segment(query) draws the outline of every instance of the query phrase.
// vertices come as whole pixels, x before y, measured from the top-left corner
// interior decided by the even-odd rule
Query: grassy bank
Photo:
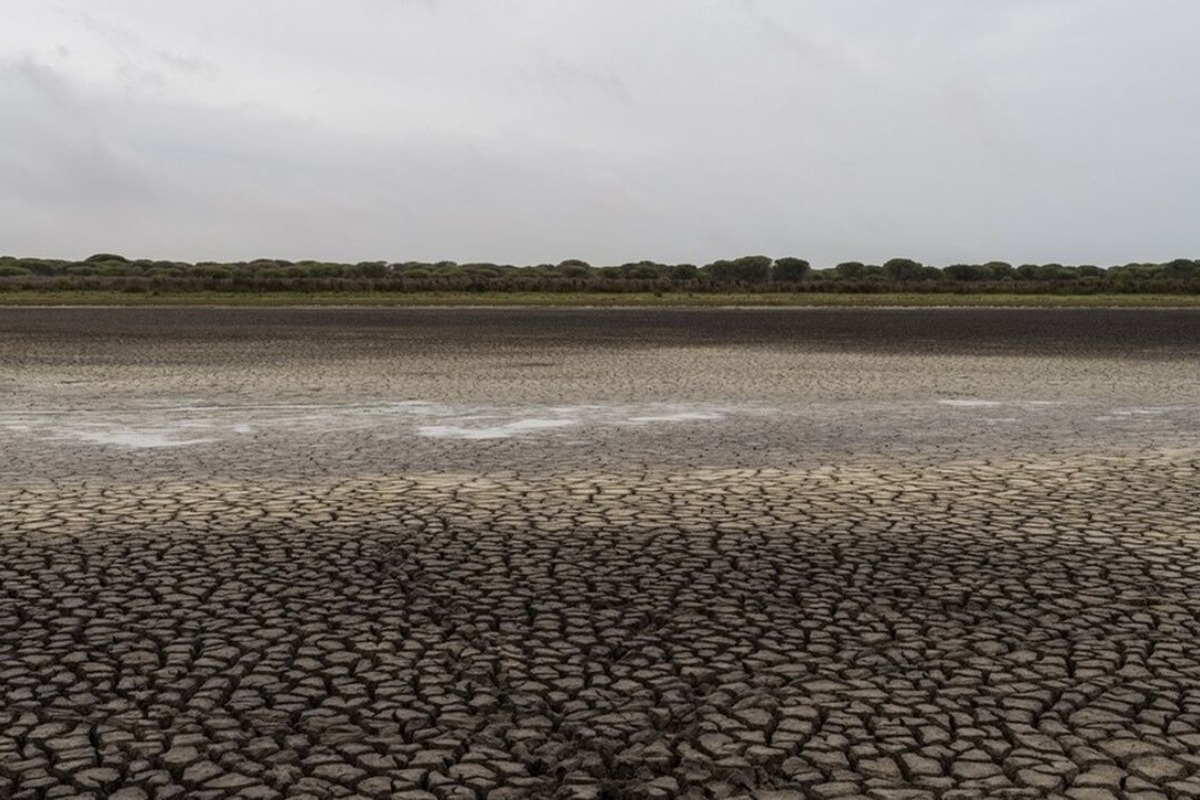
[[[76,290],[72,291],[22,291],[0,292],[0,306],[373,306],[535,306],[558,307],[700,307],[731,306],[754,307],[1126,307],[1200,307],[1200,295],[1108,294],[1065,295],[1007,294],[899,293],[860,294],[838,293],[641,293],[445,292],[398,293],[314,292],[190,292],[168,293]]]

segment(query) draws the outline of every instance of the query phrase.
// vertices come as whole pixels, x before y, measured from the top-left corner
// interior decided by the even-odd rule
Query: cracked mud
[[[1200,380],[1197,312],[890,312],[370,312],[370,326],[352,312],[42,310],[7,316],[0,331],[0,798],[774,798],[1200,798]],[[912,334],[913,353],[898,352],[881,328]]]

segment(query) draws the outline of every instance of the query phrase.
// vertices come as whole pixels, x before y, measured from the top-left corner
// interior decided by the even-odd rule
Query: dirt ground
[[[761,798],[1200,797],[1200,310],[919,309],[71,309],[0,309],[0,797]]]

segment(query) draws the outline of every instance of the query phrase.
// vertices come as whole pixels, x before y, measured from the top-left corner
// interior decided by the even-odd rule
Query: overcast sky
[[[990,260],[1108,264],[1200,256],[1200,3],[1195,0],[486,0],[0,0],[0,254],[79,258],[98,251],[181,260],[283,258],[556,262],[575,256],[599,265],[644,259],[698,263],[750,253],[807,257],[817,265],[905,256],[933,264]]]

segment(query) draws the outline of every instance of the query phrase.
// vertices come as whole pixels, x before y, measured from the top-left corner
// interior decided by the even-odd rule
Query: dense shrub
[[[257,259],[246,262],[184,262],[127,258],[101,252],[81,261],[0,256],[0,288],[68,290],[87,289],[178,291],[364,291],[397,292],[451,291],[594,292],[760,292],[783,291],[877,293],[909,291],[968,293],[1200,293],[1200,260],[1178,259],[1163,263],[1133,263],[1102,268],[1094,265],[1025,264],[1015,267],[1004,261],[953,264],[941,269],[906,258],[890,259],[880,266],[852,260],[816,270],[803,258],[754,256],[715,261],[701,268],[691,264],[668,264],[646,260],[611,266],[593,266],[578,258],[526,267],[489,263],[368,261],[352,264],[306,260]]]

